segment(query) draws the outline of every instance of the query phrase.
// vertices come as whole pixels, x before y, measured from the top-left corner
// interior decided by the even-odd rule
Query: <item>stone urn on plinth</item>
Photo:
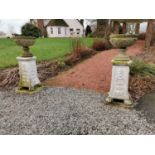
[[[29,47],[35,44],[35,39],[34,37],[24,36],[18,36],[13,39],[16,41],[17,45],[22,46],[23,50],[23,52],[21,56],[17,57],[18,62],[19,66],[19,73],[20,77],[19,86],[17,90],[17,92],[30,93],[37,92],[35,91],[40,90],[41,86],[40,80],[39,80],[37,72],[36,61],[36,57],[29,51]]]
[[[132,101],[129,94],[128,90],[129,76],[129,71],[130,71],[129,67],[132,62],[130,59],[126,54],[126,48],[131,45],[134,44],[137,39],[136,40],[136,36],[130,35],[120,34],[116,34],[118,35],[111,35],[110,37],[110,41],[113,46],[113,47],[121,49],[118,55],[112,60],[112,75],[110,92],[109,92],[107,97],[106,100],[108,102],[115,102],[116,100],[120,102],[121,104],[121,102],[126,105],[132,105]]]

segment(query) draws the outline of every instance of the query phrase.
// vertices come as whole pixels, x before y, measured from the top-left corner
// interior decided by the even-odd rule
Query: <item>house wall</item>
[[[69,28],[68,27],[58,26],[48,26],[47,29],[47,33],[48,37],[69,37],[70,36],[69,32]],[[62,29],[61,30],[61,34],[58,34],[58,28]],[[53,30],[53,34],[51,31],[51,27]]]
[[[69,25],[69,29],[73,29],[73,31],[72,35],[69,36],[71,37],[82,37],[84,34],[84,28],[78,20],[74,19],[64,19],[65,22]],[[80,29],[79,35],[78,33],[77,35],[78,30],[76,29]]]

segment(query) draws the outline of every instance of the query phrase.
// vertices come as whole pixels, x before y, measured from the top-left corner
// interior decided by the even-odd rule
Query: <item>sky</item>
[[[0,31],[2,31],[9,34],[12,33],[20,33],[20,30],[23,24],[24,25],[27,21],[28,23],[29,19],[0,19]]]

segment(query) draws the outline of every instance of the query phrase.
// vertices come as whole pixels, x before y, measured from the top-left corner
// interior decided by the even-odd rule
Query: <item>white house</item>
[[[80,22],[78,20],[74,19],[52,19],[54,20],[50,20],[46,27],[47,32],[47,36],[50,37],[82,37],[84,33],[84,29]]]
[[[74,19],[32,19],[29,21],[33,24],[34,24],[42,30],[42,32],[46,31],[47,37],[82,37],[84,34],[84,29],[83,25],[78,21],[80,20]]]

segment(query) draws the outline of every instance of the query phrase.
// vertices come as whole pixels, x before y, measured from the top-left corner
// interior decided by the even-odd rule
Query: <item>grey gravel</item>
[[[127,109],[104,104],[104,95],[96,92],[84,90],[79,90],[67,88],[44,88],[44,90],[39,93],[32,95],[26,95],[16,94],[14,90],[2,92],[0,92],[0,134],[56,134],[60,135],[69,134],[95,134],[99,135],[102,134],[110,135],[119,134],[155,134],[155,128],[154,124],[148,123],[145,117],[139,112],[134,109]]]

